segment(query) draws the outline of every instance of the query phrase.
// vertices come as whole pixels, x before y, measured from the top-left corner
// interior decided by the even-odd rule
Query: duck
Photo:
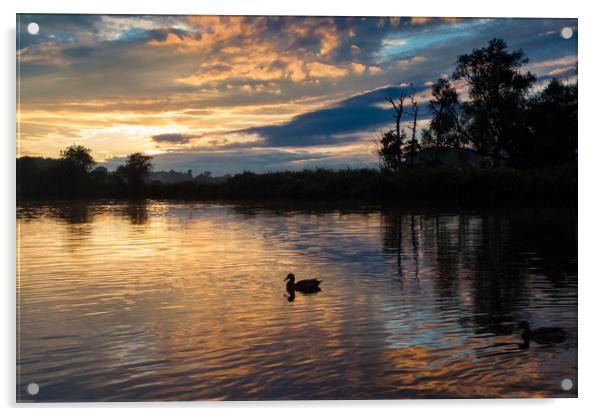
[[[286,287],[289,293],[296,291],[303,293],[313,293],[318,292],[321,290],[319,286],[322,281],[317,279],[312,279],[302,280],[295,282],[295,277],[293,273],[289,273],[283,281],[288,281]]]
[[[522,336],[525,345],[528,345],[530,341],[534,341],[540,344],[548,344],[561,343],[565,341],[567,337],[566,332],[562,328],[554,327],[543,327],[531,330],[529,323],[526,321],[521,321],[518,325],[518,329]]]

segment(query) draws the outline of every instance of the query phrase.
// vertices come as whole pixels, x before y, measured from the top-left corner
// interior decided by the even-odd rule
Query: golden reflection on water
[[[25,385],[34,381],[42,387],[36,401],[348,398],[487,397],[576,396],[560,389],[560,380],[569,377],[576,383],[576,247],[573,218],[565,213],[544,215],[527,211],[519,214],[388,210],[357,207],[348,208],[298,207],[147,202],[141,203],[23,205],[18,210],[18,399],[28,400]],[[512,325],[523,318],[539,325],[563,326],[572,335],[566,344],[522,349]],[[317,277],[324,280],[322,292],[287,300],[283,279],[292,270],[298,278]],[[557,246],[550,245],[543,230],[558,232]]]

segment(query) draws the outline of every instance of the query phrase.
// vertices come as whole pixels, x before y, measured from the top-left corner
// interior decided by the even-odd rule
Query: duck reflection
[[[287,299],[289,302],[293,302],[295,299],[295,293],[294,289],[288,288],[287,286],[287,291],[288,295]]]
[[[288,295],[284,295],[287,297],[288,302],[294,302],[296,297],[296,292],[294,289],[288,288],[286,290]],[[321,291],[319,288],[313,291],[310,291],[300,292],[304,295],[312,295],[317,293]]]

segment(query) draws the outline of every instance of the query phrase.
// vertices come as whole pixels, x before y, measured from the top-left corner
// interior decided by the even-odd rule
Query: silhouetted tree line
[[[577,194],[577,168],[575,164],[541,168],[521,169],[461,169],[445,166],[438,166],[403,169],[397,173],[382,169],[314,170],[290,171],[260,174],[248,172],[235,175],[220,183],[206,183],[195,181],[172,183],[150,182],[143,180],[150,169],[150,157],[138,154],[129,156],[124,165],[112,173],[103,167],[91,168],[95,165],[85,155],[90,152],[74,152],[83,158],[74,160],[68,158],[48,159],[24,157],[17,160],[17,199],[62,198],[125,198],[129,197],[191,199],[293,199],[302,198],[384,200],[404,202],[415,201],[483,202],[552,200],[574,202]]]
[[[127,196],[143,196],[145,189],[144,181],[152,168],[152,157],[138,153],[133,153],[127,157],[125,163],[117,168],[115,172],[109,172],[106,167],[98,166],[91,154],[91,150],[81,145],[74,144],[61,151],[58,159],[25,156],[17,159],[16,167],[17,171],[17,198],[40,197],[69,198],[76,197],[104,197]]]
[[[422,130],[420,142],[416,137],[418,108],[414,91],[410,94],[403,93],[397,98],[385,99],[393,106],[396,127],[381,134],[377,152],[383,168],[398,171],[405,166],[428,163],[433,164],[440,162],[438,154],[453,148],[458,158],[458,167],[466,167],[466,161],[462,160],[463,150],[469,149],[484,157],[492,167],[508,166],[522,168],[552,166],[575,162],[577,158],[577,84],[567,85],[553,78],[540,92],[533,91],[536,75],[522,69],[529,61],[522,50],[508,51],[506,43],[500,39],[492,39],[487,46],[458,57],[451,79],[440,78],[432,86],[432,97],[428,106],[431,119],[428,128]],[[418,150],[431,149],[435,156],[426,161],[417,157]],[[400,126],[404,115],[409,117],[411,136]],[[466,90],[467,99],[461,100],[455,85]]]

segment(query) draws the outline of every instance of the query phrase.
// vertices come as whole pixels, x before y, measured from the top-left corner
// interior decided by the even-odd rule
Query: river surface
[[[575,211],[531,206],[493,210],[445,208],[385,208],[377,206],[149,202],[29,203],[17,207],[17,397],[19,401],[109,401],[452,398],[511,397],[575,397],[577,393],[577,217]],[[566,341],[549,344],[524,343],[515,326],[523,319],[535,327],[560,327],[567,333]],[[300,279],[315,277],[323,280],[321,293],[289,296],[282,281],[290,271]],[[37,395],[27,394],[31,382],[40,386]]]

